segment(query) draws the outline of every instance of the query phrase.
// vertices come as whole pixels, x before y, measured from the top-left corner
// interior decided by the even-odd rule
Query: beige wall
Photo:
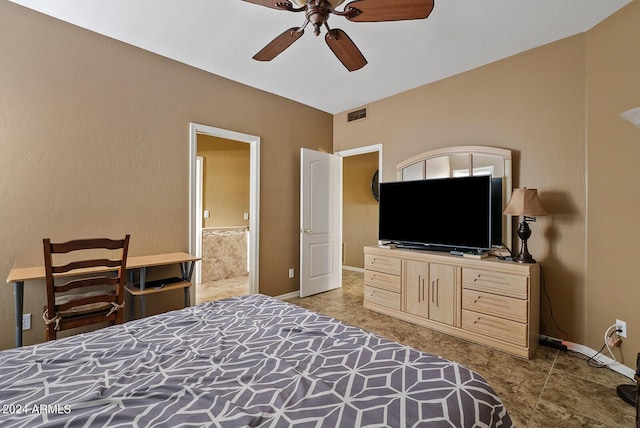
[[[366,154],[351,156],[343,158],[343,264],[350,267],[364,268],[364,258],[363,247],[367,245],[376,245],[378,240],[378,203],[373,196],[371,190],[371,183],[374,172],[378,169],[379,161],[378,151]]]
[[[635,270],[639,255],[640,230],[638,223],[640,208],[640,196],[638,172],[638,160],[640,156],[640,129],[618,117],[621,112],[640,105],[640,3],[635,1],[592,30],[587,35],[587,129],[588,187],[587,280],[587,298],[585,302],[587,342],[593,346],[601,343],[604,330],[619,319],[627,322],[628,338],[622,345],[625,365],[635,368],[636,356],[640,349],[640,278]]]
[[[249,220],[244,220],[244,214],[249,212],[250,178],[250,144],[206,135],[198,135],[198,156],[203,156],[203,210],[209,210],[210,218],[203,218],[203,227],[249,226]]]
[[[261,137],[260,292],[273,296],[298,290],[298,278],[288,279],[288,268],[299,263],[299,147],[332,152],[332,115],[210,74],[62,22],[5,1],[0,1],[0,232],[0,278],[6,278],[11,268],[42,264],[42,237],[63,240],[78,237],[131,235],[131,256],[188,250],[189,122],[193,122]],[[45,301],[41,283],[26,283],[25,311],[33,314],[33,329],[24,335],[27,344],[43,340],[44,330],[38,321]],[[0,286],[0,349],[14,346],[14,315],[12,286]],[[179,307],[180,295],[168,295],[156,310]]]
[[[586,34],[574,36],[426,86],[373,103],[366,121],[346,124],[346,112],[334,116],[334,151],[378,143],[383,143],[384,177],[395,177],[395,163],[429,149],[457,145],[488,145],[511,149],[514,154],[514,187],[537,187],[543,204],[551,214],[530,225],[534,233],[528,247],[544,269],[545,286],[552,303],[554,322],[545,294],[541,296],[541,332],[557,337],[565,337],[556,324],[568,334],[570,340],[597,350],[603,345],[603,333],[618,318],[626,321],[630,336],[622,346],[626,366],[635,367],[635,356],[640,347],[640,313],[640,288],[634,267],[639,233],[634,221],[640,208],[636,161],[640,153],[640,130],[617,117],[621,111],[640,105],[640,46],[632,41],[640,39],[640,4],[634,2]]]

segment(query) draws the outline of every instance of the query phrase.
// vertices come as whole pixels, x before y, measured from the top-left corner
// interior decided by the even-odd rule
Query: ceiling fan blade
[[[289,47],[304,34],[304,30],[294,27],[285,31],[273,40],[257,53],[252,58],[259,61],[270,61]]]
[[[289,0],[243,0],[243,1],[267,7],[276,9],[283,10],[283,8],[277,6],[276,3],[283,3],[287,4],[287,2],[291,8],[293,6],[292,5]]]
[[[347,15],[347,19],[358,22],[369,22],[390,21],[405,20],[424,19],[429,16],[434,7],[434,0],[398,0],[394,1],[382,0],[356,0],[347,4],[344,9],[346,11],[351,7],[359,10],[360,13],[351,17]]]
[[[332,29],[326,33],[325,38],[327,44],[336,56],[349,71],[354,71],[364,67],[367,63],[367,61],[355,44],[343,30],[337,29]]]

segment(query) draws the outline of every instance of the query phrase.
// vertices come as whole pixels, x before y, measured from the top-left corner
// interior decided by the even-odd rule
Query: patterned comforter
[[[161,427],[342,427],[379,426],[400,427],[432,426],[436,427],[513,426],[505,408],[493,390],[480,375],[453,362],[427,354],[285,302],[260,295],[253,295],[207,303],[47,343],[0,352],[0,427],[64,426],[71,427]]]

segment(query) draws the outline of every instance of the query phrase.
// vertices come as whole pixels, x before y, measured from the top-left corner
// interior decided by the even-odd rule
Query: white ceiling
[[[323,35],[315,37],[310,26],[302,38],[271,62],[256,62],[251,57],[285,29],[302,25],[304,14],[277,10],[237,0],[10,0],[15,3],[229,79],[285,97],[333,114],[364,105],[370,102],[478,67],[529,49],[586,31],[633,0],[435,0],[435,8],[427,20],[375,23],[350,22],[340,16],[330,16],[329,25],[346,31],[368,60],[368,65],[356,72],[348,72],[327,47]]]

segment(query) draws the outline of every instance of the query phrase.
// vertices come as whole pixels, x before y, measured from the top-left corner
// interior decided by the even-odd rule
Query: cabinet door
[[[426,318],[428,317],[429,304],[428,293],[429,263],[410,260],[405,260],[405,271],[403,277],[405,308],[405,312]]]
[[[456,297],[457,293],[455,267],[446,265],[431,263],[429,267],[429,281],[428,292],[429,298],[428,302],[429,310],[429,319],[450,325],[454,325],[456,310]]]

